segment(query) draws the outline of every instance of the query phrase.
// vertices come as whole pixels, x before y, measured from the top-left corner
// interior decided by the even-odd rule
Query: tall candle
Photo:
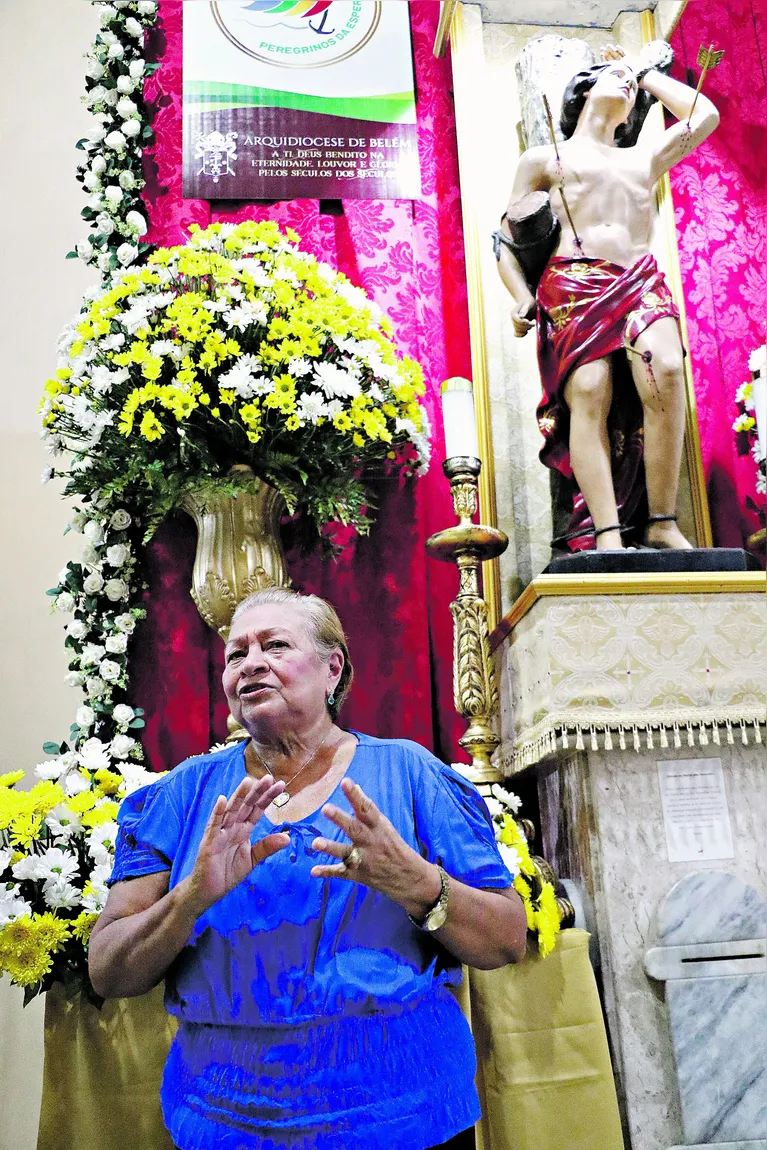
[[[442,383],[442,408],[445,436],[446,458],[461,457],[480,458],[472,386],[471,382],[461,377],[453,377]]]

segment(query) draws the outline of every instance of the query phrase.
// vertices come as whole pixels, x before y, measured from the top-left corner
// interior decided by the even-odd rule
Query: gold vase
[[[198,537],[193,573],[192,597],[204,621],[226,640],[235,606],[249,595],[268,587],[288,587],[290,583],[280,538],[280,519],[286,507],[282,496],[271,486],[254,477],[254,489],[231,495],[225,492],[188,495],[182,505],[195,521]],[[254,475],[247,465],[237,465],[231,470],[244,477]]]
[[[284,499],[273,487],[255,477],[248,465],[235,465],[231,472],[253,480],[251,489],[238,491],[235,496],[225,492],[188,495],[182,505],[195,521],[198,537],[193,572],[192,597],[203,620],[226,641],[234,611],[238,603],[257,591],[272,587],[288,587],[290,583],[280,537],[280,520],[285,508]],[[231,715],[228,721],[228,742],[237,742],[250,736]]]

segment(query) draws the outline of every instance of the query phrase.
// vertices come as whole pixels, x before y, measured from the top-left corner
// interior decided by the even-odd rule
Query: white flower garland
[[[51,592],[56,610],[72,615],[65,642],[71,655],[66,683],[83,688],[85,699],[77,711],[68,742],[44,744],[44,751],[55,756],[34,768],[39,782],[27,793],[13,790],[23,771],[0,777],[0,970],[25,989],[25,1001],[58,978],[81,983],[88,992],[86,951],[89,931],[106,900],[117,826],[113,816],[121,798],[158,777],[142,767],[143,751],[136,734],[144,725],[140,710],[125,701],[128,641],[143,612],[131,514],[96,490],[87,506],[76,512],[67,530],[81,531],[85,541],[80,562],[68,562]],[[157,0],[91,0],[100,10],[101,29],[87,55],[87,93],[84,100],[96,118],[92,130],[76,145],[84,154],[76,175],[90,197],[81,215],[92,224],[93,236],[80,242],[67,258],[78,258],[100,270],[103,278],[138,261],[152,246],[141,242],[148,229],[141,199],[143,146],[154,138],[142,93],[143,80],[157,68],[143,58],[144,36],[157,20]],[[51,454],[61,455],[61,447],[44,432]],[[67,347],[59,345],[59,367],[67,362]],[[43,482],[51,478],[52,467],[43,472]]]
[[[143,54],[145,34],[156,22],[158,7],[156,0],[112,0],[111,4],[91,0],[100,11],[101,29],[87,55],[87,94],[82,98],[93,114],[95,122],[89,133],[76,146],[86,154],[79,162],[77,177],[88,194],[87,205],[80,214],[92,225],[93,236],[79,242],[67,258],[81,258],[86,264],[96,266],[104,277],[116,269],[134,264],[151,246],[140,241],[149,229],[140,195],[145,182],[142,169],[143,147],[154,138],[142,92],[143,80],[157,69],[157,65],[147,64]]]

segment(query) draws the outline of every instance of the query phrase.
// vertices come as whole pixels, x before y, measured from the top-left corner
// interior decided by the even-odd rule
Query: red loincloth
[[[555,543],[565,542],[571,551],[594,549],[593,522],[572,473],[569,449],[570,412],[564,399],[564,387],[571,373],[584,364],[612,356],[613,397],[608,422],[613,480],[621,525],[638,527],[646,514],[646,491],[643,465],[643,413],[624,347],[633,345],[638,336],[656,320],[668,316],[679,319],[679,312],[654,258],[648,253],[628,269],[602,259],[553,257],[546,267],[537,290],[538,359],[544,393],[537,410],[538,424],[545,441],[539,457],[545,465],[559,472],[568,482],[573,498],[573,515],[566,531]]]

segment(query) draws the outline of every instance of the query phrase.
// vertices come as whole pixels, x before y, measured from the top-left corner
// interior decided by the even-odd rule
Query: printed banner
[[[211,199],[359,198],[364,199],[418,198],[420,191],[412,53],[408,3],[400,0],[199,0],[184,5],[183,110],[184,139],[183,192],[185,197]]]

